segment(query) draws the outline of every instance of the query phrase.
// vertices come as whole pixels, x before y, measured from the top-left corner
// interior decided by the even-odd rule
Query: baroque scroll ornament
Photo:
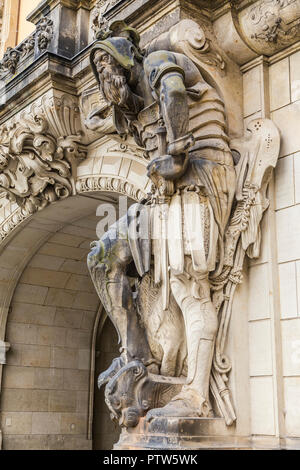
[[[277,128],[270,120],[260,119],[250,122],[246,135],[231,142],[227,134],[225,105],[219,93],[201,74],[204,65],[212,64],[201,29],[192,21],[184,20],[151,43],[147,51],[141,54],[138,33],[121,22],[110,25],[109,34],[96,43],[91,53],[91,64],[102,94],[111,108],[116,132],[122,137],[128,134],[134,137],[137,146],[145,148],[149,158],[148,175],[153,184],[152,192],[142,203],[131,206],[127,215],[105,233],[101,239],[94,242],[88,260],[90,274],[102,303],[119,334],[121,355],[99,377],[98,386],[106,385],[105,398],[113,419],[125,428],[136,426],[144,415],[147,421],[180,417],[189,419],[222,416],[229,427],[236,419],[228,383],[231,362],[225,351],[235,289],[241,281],[244,257],[259,257],[261,235],[260,224],[268,203],[266,193],[272,170],[277,162],[280,140]],[[108,124],[100,113],[93,111],[90,121],[91,128],[100,130]],[[191,25],[196,44],[186,32],[187,25]],[[222,65],[214,55],[214,66]]]
[[[69,97],[64,96],[59,99],[53,98],[43,99],[43,109],[35,107],[29,112],[22,114],[19,120],[3,125],[0,129],[0,192],[5,194],[10,201],[17,204],[21,208],[23,216],[27,216],[45,207],[50,203],[65,198],[75,193],[74,175],[77,162],[85,157],[85,153],[80,146],[81,134],[77,127],[76,118],[78,111]]]
[[[53,21],[49,18],[45,17],[40,20],[40,21],[37,26],[35,36],[36,34],[37,45],[40,51],[43,51],[47,49],[48,45],[51,40],[53,36]]]

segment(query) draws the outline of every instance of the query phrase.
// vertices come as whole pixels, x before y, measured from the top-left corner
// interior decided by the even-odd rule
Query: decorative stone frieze
[[[34,50],[36,45],[39,53],[44,52],[47,48],[53,36],[53,21],[49,18],[45,17],[40,20],[35,31],[30,35],[21,43],[15,48],[8,47],[0,63],[0,80],[4,78],[11,78],[8,76],[16,74],[19,63],[25,61]]]
[[[86,177],[77,179],[76,188],[78,193],[92,192],[99,191],[111,192],[115,192],[123,194],[136,201],[139,201],[146,197],[146,195],[142,190],[135,186],[131,183],[120,177],[100,176],[93,177]]]
[[[8,47],[0,63],[0,80],[5,75],[9,73],[14,74],[16,70],[21,54],[21,52],[15,48]]]
[[[45,17],[41,19],[36,28],[36,37],[37,45],[38,49],[42,52],[46,50],[53,36],[53,21],[49,18]]]
[[[25,41],[21,44],[20,48],[21,52],[21,60],[27,58],[34,49],[35,45],[35,32],[25,39]]]
[[[0,340],[0,364],[2,365],[6,364],[6,354],[9,350],[10,348],[10,344],[6,342]]]

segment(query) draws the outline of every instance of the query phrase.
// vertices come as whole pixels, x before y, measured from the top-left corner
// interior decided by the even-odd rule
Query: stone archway
[[[1,324],[1,339],[10,344],[10,350],[7,354],[6,365],[2,364],[1,405],[1,424],[3,449],[92,449],[92,436],[88,434],[91,411],[89,407],[90,367],[93,328],[99,305],[99,300],[95,292],[86,267],[86,258],[91,241],[97,238],[96,233],[97,221],[96,210],[100,202],[117,204],[119,195],[129,194],[133,200],[144,194],[131,183],[124,181],[122,186],[115,186],[115,181],[99,191],[101,184],[96,188],[87,187],[88,194],[77,195],[51,205],[22,223],[5,239],[0,257],[1,272],[0,289]],[[108,181],[108,177],[93,177],[99,182]]]
[[[104,449],[108,450],[112,449],[114,444],[118,442],[121,428],[111,421],[109,409],[107,407],[104,400],[104,387],[99,391],[97,387],[97,378],[99,374],[108,368],[111,364],[112,360],[119,355],[119,350],[117,334],[112,323],[107,316],[103,323],[97,328],[97,332],[95,340],[95,362],[94,375],[95,379],[94,390],[93,417],[92,429],[93,441],[93,450],[99,450]]]

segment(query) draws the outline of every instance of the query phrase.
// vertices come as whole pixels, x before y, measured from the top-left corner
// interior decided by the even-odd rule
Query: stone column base
[[[122,431],[119,442],[114,446],[114,450],[215,450],[247,450],[251,449],[250,441],[249,437],[237,436],[234,425],[228,428],[222,418],[155,418],[148,424],[144,417],[136,428],[130,428]]]

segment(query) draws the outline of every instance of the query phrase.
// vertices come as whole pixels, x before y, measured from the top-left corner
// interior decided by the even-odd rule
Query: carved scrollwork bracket
[[[58,200],[63,199],[75,193],[75,178],[77,163],[85,157],[85,152],[80,143],[82,136],[78,123],[79,111],[73,99],[65,95],[60,98],[50,97],[44,97],[41,106],[34,105],[29,112],[22,113],[19,119],[4,125],[0,129],[0,191],[5,194],[8,199],[19,206],[24,217],[44,208],[49,204]]]

